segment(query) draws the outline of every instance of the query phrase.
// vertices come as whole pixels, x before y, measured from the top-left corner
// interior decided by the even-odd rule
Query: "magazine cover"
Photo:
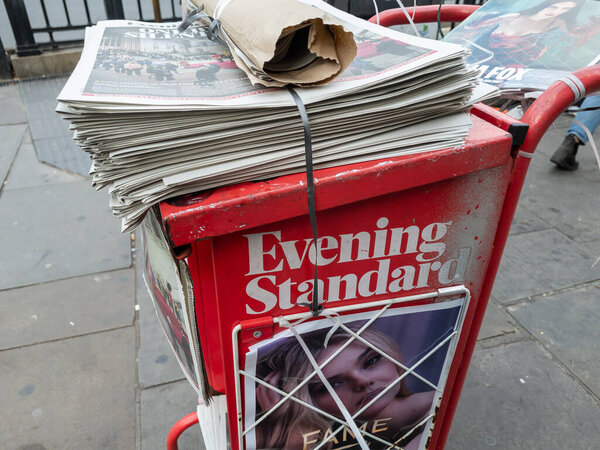
[[[159,222],[152,212],[147,214],[142,227],[144,236],[145,266],[144,278],[149,292],[154,304],[159,321],[182,369],[187,379],[199,394],[203,393],[202,387],[199,383],[197,356],[193,350],[194,345],[185,298],[184,288],[180,278],[178,269],[171,254]]]
[[[318,448],[333,449],[360,448],[355,434],[362,434],[370,449],[402,448],[424,449],[432,428],[432,417],[441,397],[466,308],[465,298],[434,304],[390,309],[377,317],[378,311],[347,315],[300,324],[252,347],[247,354],[245,371],[250,374],[245,381],[245,423],[246,449],[267,449],[306,450]],[[315,375],[315,365],[321,365],[321,376]],[[355,423],[351,426],[345,419],[351,416]],[[288,392],[293,397],[280,402]],[[347,411],[342,411],[340,402]]]
[[[566,1],[544,0],[489,0],[488,2],[449,33],[444,40],[468,46],[472,53],[466,61],[478,69],[483,80],[500,86],[504,90],[544,90],[566,74],[583,67],[598,63],[600,56],[600,0],[570,0]]]

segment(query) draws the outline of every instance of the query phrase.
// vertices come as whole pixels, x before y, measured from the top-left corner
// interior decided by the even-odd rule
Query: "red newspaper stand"
[[[574,73],[571,82],[557,82],[533,104],[520,122],[481,104],[471,109],[472,127],[465,146],[315,171],[318,246],[314,245],[307,207],[305,173],[264,181],[228,186],[163,202],[160,206],[161,219],[174,254],[182,255],[191,273],[198,334],[208,386],[226,397],[231,448],[342,448],[347,444],[360,448],[443,448],[466,374],[529,163],[541,136],[561,111],[583,94],[573,86],[583,86],[590,93],[600,89],[600,71],[592,67]],[[323,309],[315,317],[304,304],[310,302],[316,262]],[[168,448],[176,448],[177,436],[198,419],[190,415],[175,425],[168,439]],[[311,342],[326,342],[317,352]],[[309,413],[297,413],[298,408],[309,408]],[[358,380],[372,369],[367,381]],[[366,331],[375,326],[378,335]]]

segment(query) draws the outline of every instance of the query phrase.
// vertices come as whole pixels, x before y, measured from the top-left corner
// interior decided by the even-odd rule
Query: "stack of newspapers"
[[[194,26],[179,34],[176,24],[160,24],[124,21],[106,21],[87,29],[81,60],[60,94],[57,111],[70,121],[77,144],[91,156],[93,184],[97,189],[106,187],[111,195],[110,206],[122,220],[123,231],[134,229],[152,205],[170,197],[229,184],[270,178],[305,171],[305,135],[298,107],[289,89],[253,85],[233,61],[227,47],[218,41],[207,39],[204,27]],[[462,145],[471,125],[465,112],[473,102],[493,95],[492,90],[476,86],[477,72],[467,69],[463,60],[466,53],[463,47],[405,35],[362,21],[330,7],[330,11],[354,33],[358,54],[348,69],[332,82],[318,87],[294,88],[307,110],[311,130],[314,168],[323,168],[440,149]]]

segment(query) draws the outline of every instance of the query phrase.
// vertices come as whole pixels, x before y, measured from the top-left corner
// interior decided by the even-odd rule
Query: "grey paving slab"
[[[69,77],[60,77],[53,77],[41,79],[23,80],[18,84],[22,100],[25,105],[27,111],[29,122],[32,119],[40,119],[46,117],[51,121],[57,124],[67,124],[63,121],[58,114],[54,113],[57,103],[56,99]],[[49,111],[53,112],[53,116],[46,116]],[[36,139],[36,134],[32,129],[32,136]],[[63,130],[55,130],[55,135]]]
[[[90,165],[89,157],[72,141],[72,132],[67,121],[63,120],[55,111],[57,103],[56,99],[68,77],[59,77],[40,80],[22,81],[19,85],[21,96],[27,112],[27,118],[31,128],[31,132],[39,159],[52,165],[87,176]]]
[[[153,386],[177,380],[184,379],[184,375],[158,321],[154,306],[147,289],[143,278],[144,258],[144,253],[142,245],[141,233],[137,232],[136,237],[136,297],[139,308],[139,329],[138,370],[139,383],[142,388]]]
[[[561,450],[565,449],[590,450],[598,448],[598,436],[600,432],[600,409],[593,399],[584,392],[575,381],[563,372],[543,351],[534,341],[475,351],[451,429],[446,450],[484,449],[492,447],[499,450],[533,449],[546,450]]]
[[[519,203],[511,225],[510,234],[518,234],[528,232],[537,231],[550,228],[550,225],[536,215],[529,209],[521,203]]]
[[[179,419],[192,412],[196,411],[197,400],[195,392],[187,381],[181,381],[143,390],[141,394],[141,450],[164,450],[166,446],[166,440],[169,430]],[[194,426],[185,431],[180,437],[178,442],[180,450],[199,450],[205,448],[202,439],[199,426]]]
[[[22,101],[19,89],[19,87],[15,84],[4,85],[0,84],[0,106],[0,125],[22,124],[27,122],[27,117],[25,107]]]
[[[34,188],[5,191],[0,198],[0,236],[4,239],[0,256],[0,290],[94,273],[125,268],[131,266],[130,237],[120,233],[120,221],[112,215],[108,206],[107,193],[94,191],[86,180]]]
[[[15,125],[11,126],[0,126],[0,187],[3,184],[14,161],[25,135],[27,129],[27,125]]]
[[[600,278],[600,265],[590,268],[595,260],[594,256],[583,247],[554,229],[550,229],[510,236],[505,249],[493,290],[493,295],[499,302],[503,303],[586,282]]]
[[[108,272],[41,284],[22,288],[0,291],[0,317],[9,318],[0,329],[0,350],[15,347],[80,335],[104,330],[133,325],[135,289],[133,268],[112,272]]]
[[[520,200],[520,204],[528,209],[534,214],[550,225],[577,242],[586,242],[591,240],[600,239],[600,228],[597,224],[600,219],[600,171],[594,155],[589,145],[581,148],[577,158],[580,162],[580,168],[574,172],[563,171],[556,169],[549,159],[552,154],[564,137],[566,129],[550,128],[542,140],[531,163]],[[594,134],[596,142],[600,142],[600,129]]]
[[[590,241],[585,243],[585,246],[587,250],[595,259],[596,264],[600,264],[600,239],[598,240]]]
[[[0,385],[0,396],[3,406],[0,410],[0,441],[11,449],[132,449],[135,445],[136,402],[135,397],[135,334],[133,326],[127,328],[0,352],[0,371],[2,378]]]
[[[492,338],[512,333],[515,333],[515,321],[510,315],[506,313],[502,307],[498,305],[491,299],[488,304],[478,337],[479,340]]]
[[[78,181],[82,181],[82,176],[61,170],[39,161],[32,144],[23,144],[12,166],[10,176],[4,190],[10,190],[41,186],[52,184]]]
[[[69,137],[68,126],[65,130],[65,123],[61,120],[60,116],[54,118],[54,115],[50,115],[51,111],[47,111],[43,114],[39,114],[43,111],[44,104],[40,105],[38,110],[35,104],[31,107],[37,109],[33,109],[30,114],[29,124],[31,128],[32,137],[34,141],[60,136],[65,136]],[[32,114],[36,114],[36,116],[31,116]]]
[[[88,155],[75,144],[71,136],[59,136],[42,139],[38,139],[34,141],[37,152],[38,158],[41,161],[60,168],[71,171],[84,176],[88,176],[91,165],[91,161]]]
[[[32,144],[33,141],[31,136],[31,132],[29,128],[28,129],[25,135],[23,142],[23,144]]]
[[[139,319],[140,337],[140,343],[138,355],[139,382],[141,387],[149,387],[164,383],[183,379],[184,375],[158,321],[152,302],[144,285],[143,290],[138,288]]]
[[[597,395],[600,396],[600,360],[598,359],[600,338],[600,288],[592,285],[585,288],[542,298],[532,303],[527,303],[510,307],[510,311],[525,328]]]

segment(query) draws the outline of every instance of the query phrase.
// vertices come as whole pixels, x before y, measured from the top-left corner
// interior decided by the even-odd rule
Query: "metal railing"
[[[81,31],[101,19],[128,19],[155,22],[180,20],[179,5],[179,0],[125,0],[103,0],[103,10],[98,11],[101,2],[90,2],[86,0],[82,0],[78,3],[71,1],[67,3],[67,0],[56,1],[39,0],[39,2],[25,4],[25,0],[4,0],[6,10],[16,42],[16,53],[20,56],[25,56],[38,54],[47,49],[57,49],[81,44],[83,40],[83,33],[78,37],[73,38],[73,31]],[[152,17],[145,17],[143,4],[148,5],[152,3]],[[30,19],[34,13],[38,16],[40,26],[32,26]],[[75,19],[73,13],[74,8],[78,11],[79,18]],[[164,18],[161,10],[161,2],[166,15]],[[60,37],[66,33],[69,37]],[[36,11],[31,10],[36,7]]]
[[[1,38],[0,41],[0,80],[12,79],[12,69],[9,57],[5,50]]]

